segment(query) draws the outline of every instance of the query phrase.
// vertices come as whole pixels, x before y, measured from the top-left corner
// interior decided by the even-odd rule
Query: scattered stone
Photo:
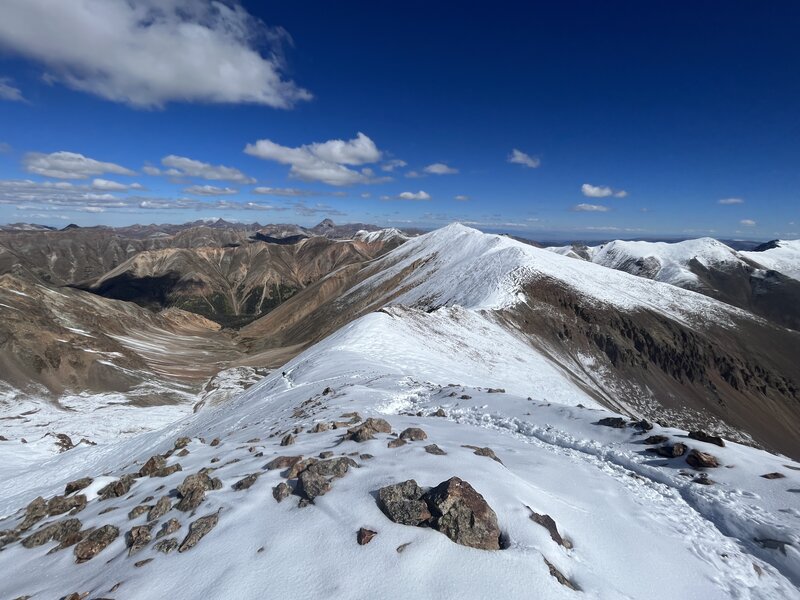
[[[786,546],[789,545],[791,546],[791,542],[768,538],[755,538],[754,541],[759,544],[762,548],[775,550],[779,550],[784,556],[787,554],[786,550]]]
[[[333,451],[323,451],[318,455],[320,459],[326,459],[331,457],[335,454],[334,453]]]
[[[709,434],[701,430],[696,430],[688,433],[688,437],[695,440],[712,444],[714,444],[721,447],[725,447],[725,442],[721,437]]]
[[[144,559],[140,561],[138,561],[134,563],[134,567],[139,568],[153,561],[154,560],[151,556],[151,558]]]
[[[290,433],[285,435],[282,439],[280,443],[280,446],[288,446],[294,444],[295,440],[295,436]]]
[[[168,495],[164,495],[149,509],[147,516],[147,521],[154,521],[160,518],[170,510],[172,506],[171,499]]]
[[[81,563],[88,561],[103,550],[118,537],[119,533],[118,528],[111,525],[104,525],[91,533],[82,541],[75,546],[74,553],[76,558],[76,562]]]
[[[188,437],[181,437],[176,440],[176,441],[174,445],[174,450],[179,450],[185,448],[191,441],[192,440]]]
[[[693,448],[686,458],[686,462],[695,469],[706,468],[714,468],[719,466],[717,458],[710,454],[699,451]]]
[[[645,439],[644,443],[648,445],[654,445],[661,444],[669,440],[669,437],[665,435],[652,435]]]
[[[215,438],[210,442],[210,446],[215,447],[219,445],[220,444],[220,440],[219,438]]]
[[[70,534],[80,531],[82,524],[78,519],[74,518],[64,520],[55,522],[40,528],[30,535],[22,540],[21,545],[26,548],[32,548],[40,546],[52,540],[61,542]]]
[[[86,477],[70,482],[65,486],[65,490],[64,495],[69,495],[75,492],[83,489],[89,486],[93,482],[93,478],[89,477]]]
[[[124,475],[119,479],[103,487],[99,492],[99,498],[101,501],[117,497],[124,497],[129,491],[134,481],[134,477],[130,475]]]
[[[432,416],[437,417],[446,418],[447,414],[442,408],[438,408],[433,414],[432,412]],[[462,399],[468,399],[472,398],[470,396],[466,396],[466,397],[462,396]]]
[[[703,485],[711,485],[716,482],[710,479],[707,473],[700,473],[692,479],[692,482]]]
[[[323,390],[322,395],[325,396],[332,394],[333,392],[332,388],[328,387],[327,387]]]
[[[177,538],[169,538],[156,542],[153,547],[156,551],[168,554],[173,551],[177,548],[179,544]]]
[[[621,429],[626,427],[626,423],[625,419],[618,417],[609,417],[598,420],[600,421],[593,424],[598,425]]]
[[[140,504],[132,509],[128,514],[129,521],[137,518],[143,514],[148,513],[153,509],[153,506],[145,504]]]
[[[390,448],[397,448],[406,445],[406,440],[398,438],[392,440],[387,443],[387,447]]]
[[[129,549],[128,556],[131,556],[139,551],[147,545],[152,539],[151,531],[152,525],[145,525],[134,527],[126,534],[126,541]]]
[[[348,434],[345,439],[349,439],[361,443],[373,439],[376,433],[391,433],[391,426],[386,420],[379,418],[368,418],[360,425],[348,429]]]
[[[574,591],[578,591],[580,589],[567,578],[549,561],[543,556],[543,559],[549,570],[551,576],[552,576],[562,585]]]
[[[169,535],[177,531],[181,528],[181,524],[179,520],[175,518],[171,518],[163,524],[160,530],[156,535],[156,539],[159,539],[167,535]]]
[[[54,434],[57,439],[56,444],[60,452],[64,452],[71,449],[75,447],[75,445],[71,439],[67,434],[59,433]]]
[[[188,533],[177,550],[182,553],[192,548],[218,524],[218,513],[214,513],[200,518],[190,524]]]
[[[372,530],[361,527],[357,533],[357,543],[360,545],[365,545],[369,543],[377,534],[377,532]]]
[[[451,540],[461,545],[480,549],[493,550],[500,550],[500,532],[495,513],[482,496],[468,483],[457,477],[453,477],[425,493],[425,500],[432,515],[432,527],[448,536]]]
[[[314,425],[309,431],[311,433],[318,433],[327,431],[331,429],[331,424],[324,422],[319,422]]]
[[[48,501],[47,506],[47,511],[48,515],[53,516],[63,514],[71,510],[71,514],[75,514],[81,511],[86,507],[87,499],[85,495],[80,494],[71,497],[59,496],[55,496]]]
[[[276,501],[280,503],[284,499],[290,495],[292,490],[288,484],[284,482],[280,482],[277,486],[273,487],[272,494]]]
[[[296,463],[292,466],[284,473],[284,477],[288,479],[293,479],[298,477],[300,473],[307,469],[310,466],[318,462],[316,458],[307,458]]]
[[[366,453],[358,455],[360,456],[358,457],[363,460],[369,460],[373,458],[374,458],[374,456],[370,454]]]
[[[177,455],[179,457],[184,457],[189,455],[190,453],[191,452],[187,449],[185,448],[178,452]]]
[[[88,596],[88,592],[81,594],[75,592],[72,593],[67,595],[60,600],[82,600]],[[30,596],[24,596],[20,598],[26,599],[30,598]]]
[[[235,491],[240,491],[248,489],[254,484],[260,475],[260,473],[254,473],[247,476],[233,484],[232,487]]]
[[[421,429],[412,427],[404,430],[400,435],[400,439],[408,441],[421,441],[427,439],[427,434]]]
[[[166,460],[160,455],[155,455],[150,457],[138,471],[139,476],[142,477],[151,476],[156,471],[166,466]]]
[[[210,463],[214,464],[220,461],[220,459],[219,457],[215,457],[211,459]]]
[[[306,470],[299,475],[298,482],[297,491],[307,499],[313,501],[315,497],[323,495],[329,491],[331,485],[329,480],[317,473]]]
[[[505,393],[505,389],[503,388],[488,388],[487,393],[491,393],[489,394],[496,393]]]
[[[642,419],[638,421],[631,421],[630,426],[638,430],[643,433],[652,430],[654,425],[645,419]]]
[[[431,514],[426,503],[422,498],[424,493],[414,480],[409,480],[380,488],[378,495],[380,507],[390,520],[400,524],[416,526],[426,522],[431,518]]]
[[[405,543],[400,545],[396,548],[396,552],[398,553],[402,553],[407,547],[411,545],[411,542],[407,543]]]
[[[654,448],[648,448],[647,451],[658,454],[660,456],[667,458],[674,458],[682,456],[686,453],[688,447],[684,444],[679,442],[672,444],[667,444]]]
[[[257,443],[261,441],[261,438],[257,437],[256,438],[252,438],[246,441],[247,444],[252,444]]]
[[[762,478],[773,480],[774,479],[780,479],[785,478],[785,474],[778,472],[772,472],[765,474],[761,475]]]
[[[266,464],[265,467],[267,470],[280,469],[284,469],[292,467],[302,459],[302,456],[277,456]]]
[[[488,457],[492,459],[501,464],[503,464],[501,460],[499,459],[491,448],[485,447],[479,447],[471,445],[462,445],[462,447],[472,449],[476,455]]]
[[[34,524],[43,518],[47,515],[47,503],[40,495],[28,504],[25,510],[25,516],[18,529],[24,531],[30,528]]]
[[[102,510],[97,514],[102,515],[103,515],[118,509],[120,507],[115,506],[111,506]]]
[[[182,467],[179,462],[175,464],[163,467],[154,471],[150,476],[153,477],[166,477],[176,472],[182,471]]]
[[[551,539],[558,544],[568,549],[572,548],[572,543],[563,538],[558,531],[556,523],[549,515],[536,513],[535,511],[528,506],[527,508],[530,512],[529,518],[546,529],[550,535]]]
[[[208,469],[202,469],[194,474],[187,476],[181,484],[177,486],[177,490],[180,495],[185,495],[191,488],[200,487],[205,491],[217,490],[222,488],[222,482],[217,478],[210,478]]]
[[[427,453],[435,455],[446,455],[447,453],[436,444],[425,445],[424,449]]]

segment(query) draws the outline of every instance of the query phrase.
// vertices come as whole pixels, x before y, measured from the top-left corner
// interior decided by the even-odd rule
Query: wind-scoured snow
[[[360,230],[353,235],[353,240],[362,241],[368,243],[398,241],[404,241],[408,239],[408,236],[401,231],[395,228],[387,228],[374,231]]]
[[[742,255],[762,265],[768,269],[778,271],[790,277],[800,280],[800,240],[779,240],[776,242],[777,246],[760,252],[746,251],[741,252]]]

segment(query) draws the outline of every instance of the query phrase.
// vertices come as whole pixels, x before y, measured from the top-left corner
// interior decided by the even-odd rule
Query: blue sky
[[[543,238],[579,239],[716,236],[753,239],[800,238],[800,4],[785,2],[521,2],[477,3],[257,2],[227,5],[196,0],[68,0],[6,0],[0,22],[0,222],[30,221],[53,225],[176,222],[218,217],[243,221],[315,223],[325,217],[383,225],[433,227],[458,219],[481,228]]]

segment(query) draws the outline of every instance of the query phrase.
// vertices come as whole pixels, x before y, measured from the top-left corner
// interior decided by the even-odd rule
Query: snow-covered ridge
[[[800,240],[778,240],[775,247],[760,252],[746,251],[741,252],[742,255],[764,266],[765,268],[778,271],[792,278],[800,280]]]
[[[548,281],[554,281],[573,290],[587,299],[622,310],[651,309],[683,321],[711,318],[722,324],[729,323],[732,317],[753,318],[750,314],[693,292],[619,271],[610,270],[600,265],[577,260],[519,242],[504,236],[489,234],[458,224],[453,224],[435,231],[412,239],[375,263],[381,270],[351,290],[351,294],[364,293],[394,279],[406,270],[412,271],[400,284],[403,292],[391,300],[391,304],[436,306],[457,305],[474,310],[507,308],[526,300],[520,289],[525,285]]]
[[[396,241],[403,241],[408,239],[408,236],[398,229],[394,228],[386,228],[374,231],[360,230],[355,233],[352,238],[353,240],[362,241],[368,243]]]

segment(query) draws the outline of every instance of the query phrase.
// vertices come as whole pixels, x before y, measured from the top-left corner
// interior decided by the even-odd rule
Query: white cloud
[[[306,196],[313,195],[313,192],[308,191],[295,188],[284,188],[262,187],[257,187],[252,190],[254,194],[290,197]]]
[[[187,193],[195,195],[210,196],[233,195],[238,193],[238,190],[228,187],[220,187],[209,185],[194,185],[188,187],[183,190]]]
[[[67,179],[84,179],[91,176],[109,173],[120,175],[134,175],[134,172],[117,164],[95,160],[78,153],[60,151],[47,154],[34,152],[26,154],[23,160],[23,165],[28,172],[48,177]]]
[[[408,172],[405,175],[406,178],[417,178],[424,177],[424,175],[416,171],[413,170]]]
[[[82,2],[41,0],[4,0],[0,22],[0,45],[11,51],[44,64],[47,79],[60,82],[74,89],[138,107],[160,107],[169,102],[248,103],[284,108],[311,97],[310,93],[283,77],[281,43],[292,43],[285,30],[268,28],[237,3],[207,2],[196,0],[86,0]],[[262,57],[258,48],[264,40],[272,45],[272,53]]]
[[[744,204],[744,200],[742,198],[734,197],[729,198],[725,198],[718,200],[718,204],[723,205],[737,205]]]
[[[456,174],[459,172],[458,169],[449,166],[443,163],[433,163],[433,164],[426,166],[423,170],[425,173],[437,175],[443,175]]]
[[[539,158],[531,156],[517,149],[513,149],[507,160],[511,163],[523,165],[528,168],[537,168],[540,166],[541,162]]]
[[[405,167],[407,165],[406,161],[399,159],[393,159],[388,161],[381,165],[380,169],[386,172],[391,172],[396,169]]]
[[[454,200],[459,201],[467,201],[471,198],[469,196],[465,195],[456,195],[455,197],[454,195]]]
[[[367,192],[360,194],[360,197],[366,199],[370,198],[371,196],[371,194]]]
[[[373,179],[370,170],[366,173],[354,170],[348,167],[362,165],[379,161],[382,153],[368,136],[360,132],[351,140],[333,140],[294,147],[282,146],[268,139],[263,139],[246,146],[245,153],[262,159],[275,161],[281,164],[290,165],[290,176],[303,180],[318,181],[331,185],[340,186],[361,183],[373,183],[385,181],[385,179]]]
[[[105,208],[98,206],[85,206],[74,209],[79,212],[96,213],[101,213],[105,212]]]
[[[592,204],[585,203],[581,203],[574,206],[572,210],[576,212],[606,212],[610,210],[607,206]]]
[[[13,80],[6,77],[0,77],[0,100],[25,102],[25,98],[22,94],[21,90],[13,85]]]
[[[424,191],[421,190],[415,193],[413,192],[403,192],[398,195],[397,198],[402,200],[423,201],[430,200],[431,196]]]
[[[142,168],[146,174],[155,176],[163,175],[175,178],[190,177],[214,181],[226,181],[243,184],[254,184],[256,180],[248,176],[236,168],[220,165],[214,165],[190,158],[174,155],[169,155],[161,159],[162,165],[169,168],[163,170],[149,165]]]
[[[755,220],[749,219],[742,219],[744,220],[740,220],[740,224],[744,226],[751,227],[756,226],[757,224]]]
[[[624,190],[615,190],[607,186],[597,186],[586,183],[581,186],[581,191],[584,196],[594,198],[600,198],[613,196],[619,198],[625,198],[629,194]]]
[[[99,178],[95,178],[92,182],[91,187],[96,190],[113,191],[141,190],[144,187],[138,183],[126,184],[114,181]]]

